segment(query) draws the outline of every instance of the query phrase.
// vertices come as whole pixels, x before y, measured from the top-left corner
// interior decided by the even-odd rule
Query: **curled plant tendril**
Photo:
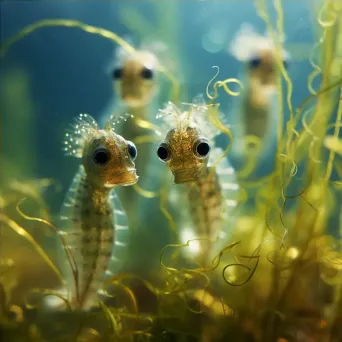
[[[222,249],[212,260],[212,267],[203,267],[192,269],[187,268],[183,268],[180,270],[167,266],[165,264],[163,261],[163,256],[166,250],[173,247],[178,249],[190,246],[190,242],[195,241],[213,241],[209,239],[191,239],[193,240],[188,240],[186,244],[170,244],[164,247],[161,252],[160,259],[160,263],[163,268],[166,269],[170,276],[177,273],[180,274],[184,273],[184,281],[179,286],[177,283],[169,293],[176,293],[185,291],[185,287],[189,280],[194,278],[192,274],[202,277],[206,280],[206,285],[204,285],[204,288],[208,288],[209,284],[209,280],[208,276],[206,276],[204,272],[212,271],[216,269],[219,265],[223,254],[230,250],[234,247],[240,243],[240,241],[231,244]]]
[[[333,134],[334,139],[337,139],[339,135],[340,131],[340,125],[342,117],[342,87],[341,85],[340,92],[339,103],[337,115],[335,125],[336,123],[334,130],[334,136]],[[328,182],[330,178],[333,168],[335,153],[334,151],[330,151],[329,156],[328,163],[325,176],[325,182]]]
[[[25,200],[25,198],[18,202],[16,209],[20,215],[24,218],[28,220],[34,221],[41,222],[49,226],[57,234],[63,245],[67,258],[69,264],[72,270],[72,272],[76,288],[76,296],[78,300],[78,268],[74,257],[69,247],[64,238],[61,234],[58,233],[58,230],[53,224],[46,220],[35,217],[31,217],[23,213],[19,206],[20,203]],[[65,281],[62,276],[60,272],[59,273],[63,284],[65,284]]]
[[[299,193],[295,195],[285,195],[284,184],[282,187],[282,195],[284,199],[283,203],[280,209],[280,213],[279,215],[281,224],[284,229],[284,234],[282,238],[284,240],[288,232],[287,228],[285,226],[283,216],[283,211],[288,200],[290,199],[294,199],[300,197],[307,191],[310,186],[310,184]]]
[[[110,327],[112,335],[115,335],[120,329],[119,324],[116,319],[112,312],[109,309],[102,301],[99,301],[99,304],[103,311],[107,319],[110,324]]]
[[[222,122],[219,117],[219,114],[218,109],[219,105],[215,104],[208,105],[208,108],[213,109],[215,109],[212,111],[208,111],[208,118],[212,125],[228,137],[230,142],[229,144],[220,157],[213,163],[211,173],[215,172],[215,168],[228,154],[231,149],[234,140],[231,132]]]
[[[293,86],[291,80],[285,67],[279,52],[282,47],[281,40],[278,43],[278,48],[276,52],[276,57],[282,76],[283,76],[287,86],[287,94],[286,98],[288,107],[289,108],[291,121],[294,115],[294,112],[291,100],[293,90]],[[274,5],[277,15],[277,29],[280,35],[284,36],[284,17],[283,13],[284,13],[281,0],[276,0],[274,1]],[[297,132],[292,125],[291,129],[293,133],[297,133]],[[271,33],[273,40],[274,42],[275,40],[274,34]]]
[[[240,263],[231,264],[227,265],[223,268],[222,275],[223,278],[225,282],[229,285],[239,287],[245,285],[253,276],[256,270],[259,263],[259,256],[239,256],[241,257],[253,259],[255,259],[257,260],[253,269],[252,269],[247,266]],[[226,270],[231,267],[235,267],[233,266],[243,268],[249,271],[250,273],[246,280],[240,283],[233,283],[228,280],[225,275]]]
[[[161,252],[160,257],[160,263],[162,267],[169,271],[173,272],[177,272],[177,269],[170,267],[166,266],[164,262],[163,261],[163,256],[167,249],[172,247],[177,249],[181,248],[188,247],[190,246],[190,242],[197,241],[208,241],[213,243],[217,241],[217,240],[210,239],[206,238],[199,238],[195,239],[187,240],[187,243],[183,244],[169,244],[164,247]],[[203,267],[199,268],[191,269],[184,268],[184,270],[191,271],[210,271],[215,270],[218,266],[220,262],[222,255],[227,251],[231,249],[237,245],[240,244],[240,241],[231,244],[225,247],[213,258],[212,263],[212,267]]]
[[[231,131],[224,125],[220,119],[218,109],[220,104],[214,104],[212,103],[208,105],[208,109],[213,109],[208,111],[208,118],[212,125],[229,138],[230,143],[224,151],[222,155],[213,163],[213,167],[211,172],[215,172],[215,168],[228,154],[231,149],[234,140]],[[235,92],[228,88],[227,84],[231,83],[235,83],[239,84],[240,88],[243,89],[243,85],[239,80],[231,78],[224,81],[219,81],[215,82],[213,86],[214,90],[214,96],[210,95],[209,90],[210,85],[219,74],[219,66],[213,66],[213,68],[217,68],[217,71],[213,78],[210,80],[206,88],[206,94],[209,99],[213,102],[218,96],[218,88],[222,86],[226,93],[232,96],[239,96],[242,90]]]
[[[277,266],[282,271],[290,269],[290,263],[286,265],[286,264],[281,266],[281,268],[273,259],[272,261],[271,255],[275,255],[275,254],[279,253],[279,250],[275,250],[277,251],[273,251],[269,252],[266,256],[266,258],[273,266]],[[282,246],[281,245],[280,250],[282,250],[285,248]]]
[[[302,119],[302,123],[304,128],[308,133],[313,138],[310,144],[309,152],[309,156],[310,156],[313,162],[317,163],[321,163],[322,161],[315,158],[314,159],[313,153],[313,149],[314,145],[316,142],[321,140],[318,136],[314,135],[314,134],[310,129],[306,121],[306,118],[309,113],[309,111],[305,112]]]
[[[210,271],[211,271],[216,269],[219,265],[221,261],[222,256],[229,250],[230,250],[242,242],[238,241],[237,241],[225,247],[213,258],[212,263],[212,268],[207,269]]]
[[[209,82],[206,88],[206,94],[209,99],[213,101],[218,98],[218,88],[223,88],[223,89],[228,95],[233,96],[238,96],[241,94],[241,90],[244,88],[242,82],[235,78],[229,78],[223,81],[216,81],[213,85],[213,91],[214,91],[213,95],[210,95],[209,90],[209,88],[212,83],[218,75],[219,73],[219,68],[218,66],[214,66],[211,68],[216,68],[217,70],[216,74],[214,76]],[[240,89],[239,91],[235,91],[231,90],[228,86],[228,84],[234,83],[239,85]]]
[[[132,314],[124,312],[118,312],[117,315],[118,316],[121,318],[128,318],[142,320],[148,321],[150,324],[150,326],[143,330],[125,330],[120,333],[120,336],[124,336],[139,335],[151,337],[152,335],[148,332],[151,331],[152,327],[154,321],[152,317],[144,316],[136,314]]]
[[[282,219],[282,211],[283,210],[279,209],[280,214],[280,220],[282,227],[284,230],[284,232],[282,236],[281,236],[277,234],[272,230],[270,225],[268,221],[268,214],[270,213],[271,209],[268,209],[266,212],[266,216],[265,223],[267,228],[270,232],[271,233],[275,236],[283,241],[284,241],[286,236],[288,232],[286,227],[284,225]],[[277,207],[276,209],[278,209]]]
[[[290,160],[292,164],[292,165],[289,176],[290,180],[293,176],[294,178],[298,171],[298,167],[294,159],[289,156],[285,154],[279,154],[279,160],[283,159],[286,160]],[[283,191],[282,192],[283,194]],[[284,197],[283,198],[284,200]]]
[[[313,85],[312,85],[314,81],[322,72],[322,70],[319,65],[316,64],[313,59],[315,54],[322,44],[323,40],[324,42],[325,33],[324,31],[323,36],[313,47],[310,54],[309,61],[314,70],[312,72],[308,77],[308,88],[311,94],[316,95],[317,95],[317,92],[318,91],[314,90]]]
[[[180,248],[188,247],[190,246],[190,242],[198,240],[199,239],[194,239],[192,240],[188,240],[186,244],[169,244],[164,247],[161,251],[160,256],[160,264],[168,273],[169,274],[174,274],[180,272],[175,268],[164,265],[163,258],[164,254],[168,248],[173,248],[171,247]],[[183,287],[184,288],[186,282],[185,280],[182,286],[181,287],[181,291]],[[169,293],[174,293],[175,291],[176,290],[173,290]],[[178,290],[177,288],[176,292],[178,292]]]
[[[216,93],[214,93],[213,97],[209,92],[209,88],[211,84],[215,79],[218,76],[219,72],[219,68],[218,66],[214,66],[211,68],[217,68],[217,71],[213,78],[208,82],[206,89],[206,94],[209,99],[213,101],[218,97],[218,94]]]
[[[322,7],[319,12],[318,18],[318,22],[324,29],[332,27],[336,24],[338,16],[338,15],[335,11],[331,11],[331,9],[334,9],[331,2],[324,2],[323,6]],[[326,20],[323,19],[324,14],[330,15],[331,17],[330,19]],[[330,11],[328,11],[328,6],[330,10]]]
[[[184,294],[186,290],[190,290],[188,284],[195,279],[203,278],[205,282],[202,287],[206,289],[209,285],[210,281],[208,276],[203,272],[199,270],[195,269],[182,269],[177,271],[177,274],[173,273],[173,274],[169,273],[170,280],[166,277],[166,284],[169,290],[164,292],[166,295],[177,294]],[[181,280],[180,275],[182,278]]]
[[[159,298],[163,295],[169,296],[170,295],[180,294],[182,292],[179,288],[179,286],[178,285],[177,291],[173,291],[161,289],[154,287],[151,283],[139,276],[134,274],[122,274],[114,278],[107,280],[105,284],[104,283],[104,287],[111,285],[112,283],[117,284],[115,285],[121,284],[122,281],[127,280],[131,280],[133,279],[140,280],[148,290]],[[182,300],[186,305],[186,301],[184,297],[180,296]],[[138,314],[137,312],[136,315]]]
[[[113,280],[109,283],[122,289],[125,294],[127,295],[131,302],[132,308],[135,313],[138,313],[138,306],[136,298],[132,290],[127,286],[123,284],[116,280]],[[106,296],[111,298],[115,297],[115,295],[109,294],[107,289],[104,289],[104,292]]]
[[[319,19],[319,23],[323,28],[323,36],[320,42],[322,42],[325,38],[329,39],[333,39],[331,30],[328,31],[327,28],[334,26],[336,22],[336,14],[332,5],[332,2],[324,2],[323,6],[320,12]],[[328,90],[332,89],[336,86],[341,84],[341,78],[339,80],[330,85],[326,86],[321,91],[316,94],[317,96],[323,94]],[[297,143],[297,147],[301,146],[306,140],[307,142],[308,134],[306,131],[301,134],[300,138]],[[332,16],[332,20],[328,24],[323,22],[325,21],[322,19],[323,13],[328,10],[328,14]],[[317,127],[318,126],[317,122],[321,117],[315,115],[310,125],[314,125],[314,121]],[[306,103],[312,99],[315,95],[312,95],[306,99],[300,107],[302,110]],[[324,72],[323,82],[325,85],[328,81],[328,78]],[[332,48],[329,53],[329,55],[333,54]],[[327,69],[330,66],[326,65]],[[301,155],[302,155],[305,150],[304,149]],[[323,118],[322,120],[326,121]]]
[[[114,316],[113,312],[101,301],[99,303],[109,322],[110,322],[110,326],[112,334],[118,336],[125,337],[123,336],[139,335],[152,336],[149,332],[152,328],[153,323],[153,319],[150,317],[144,317],[138,314],[137,310],[135,314],[132,314],[124,312],[116,312]],[[119,325],[120,324],[115,317],[115,315],[119,317],[121,318],[119,319],[126,318],[131,318],[135,319],[148,321],[151,325],[149,327],[143,330],[121,330],[121,329]]]

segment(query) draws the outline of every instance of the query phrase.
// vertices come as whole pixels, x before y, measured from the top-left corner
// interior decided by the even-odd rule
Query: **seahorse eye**
[[[128,152],[129,154],[133,161],[134,160],[135,160],[137,156],[137,149],[133,142],[129,141],[127,141]]]
[[[166,162],[170,159],[171,155],[168,145],[166,143],[162,143],[158,146],[157,150],[157,154],[160,160],[164,162]]]
[[[113,79],[117,80],[122,78],[123,72],[124,71],[120,68],[117,68],[113,70],[112,75]]]
[[[144,67],[141,72],[141,77],[147,80],[149,80],[153,79],[154,75],[154,73],[151,69]]]
[[[201,138],[197,140],[194,145],[194,149],[195,155],[196,155],[201,158],[203,158],[207,156],[210,150],[210,146],[208,140],[204,138]]]
[[[248,64],[251,69],[255,69],[259,67],[261,63],[261,58],[257,57],[255,57],[251,59]]]
[[[102,166],[106,165],[109,161],[110,159],[110,155],[109,151],[105,148],[104,147],[100,147],[96,149],[93,154],[93,160],[95,164]]]

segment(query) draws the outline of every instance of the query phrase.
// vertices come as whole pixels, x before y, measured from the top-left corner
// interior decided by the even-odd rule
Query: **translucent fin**
[[[108,270],[106,273],[107,276],[111,276],[116,274],[120,271],[123,266],[128,254],[129,233],[129,229],[127,217],[125,212],[117,195],[115,191],[112,191],[111,196],[111,200],[113,203],[114,209],[115,231],[115,240],[111,258],[109,263]]]
[[[76,197],[77,191],[80,187],[80,183],[84,180],[86,176],[85,171],[83,165],[80,165],[73,179],[70,187],[68,191],[65,196],[61,209],[60,214],[60,220],[62,221],[71,220],[74,216],[74,208]],[[71,227],[73,225],[67,224],[68,227]],[[65,226],[66,224],[62,222],[62,225]]]
[[[74,120],[75,122],[71,125],[69,129],[66,130],[65,137],[63,143],[63,150],[67,156],[72,156],[77,158],[81,158],[83,153],[84,143],[90,134],[94,133],[94,130],[98,130],[98,126],[96,121],[88,114],[81,114]]]
[[[75,208],[75,203],[77,206],[77,191],[80,187],[86,176],[83,166],[81,166],[74,178],[70,188],[65,198],[61,211],[61,229],[59,233],[65,240],[77,264],[80,272],[80,267],[83,258],[75,246],[81,246],[83,234],[78,220],[79,216],[79,209]],[[108,200],[113,205],[114,215],[114,228],[115,226],[114,243],[111,258],[106,269],[105,278],[110,277],[118,273],[122,267],[127,256],[129,235],[128,225],[126,215],[115,192],[113,190]],[[75,284],[72,269],[65,254],[63,246],[59,250],[59,258],[62,270],[68,283],[70,291],[70,298],[74,298],[75,288]],[[96,304],[96,298],[93,304],[93,300],[86,308]],[[98,283],[93,283],[97,286]]]
[[[224,205],[222,214],[223,224],[223,228],[220,233],[220,238],[225,240],[229,238],[234,227],[233,223],[237,214],[237,210],[238,202],[240,194],[240,188],[237,179],[236,174],[234,169],[226,157],[216,168],[216,172],[218,176],[221,189],[221,195]],[[222,154],[223,150],[216,148],[215,154]]]
[[[60,213],[59,233],[65,241],[77,264],[79,259],[77,251],[73,246],[80,245],[79,241],[82,237],[81,227],[72,220],[78,215],[75,211],[75,206],[77,198],[77,191],[80,187],[80,183],[83,182],[86,177],[84,167],[81,165],[78,170],[65,197]],[[75,282],[71,266],[69,262],[62,242],[60,241],[57,256],[58,262],[70,289],[74,289]]]

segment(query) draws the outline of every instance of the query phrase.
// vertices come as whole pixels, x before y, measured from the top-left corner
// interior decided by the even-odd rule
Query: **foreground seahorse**
[[[66,155],[82,158],[82,164],[74,178],[73,182],[64,202],[61,215],[65,228],[61,232],[75,260],[78,270],[77,274],[73,276],[74,282],[71,291],[71,304],[73,308],[86,310],[95,305],[97,298],[97,292],[101,289],[105,273],[116,271],[124,254],[128,230],[125,214],[121,208],[120,203],[112,188],[119,186],[128,186],[136,183],[138,179],[134,163],[137,153],[135,145],[114,132],[114,126],[120,119],[113,116],[108,120],[103,130],[99,129],[97,122],[89,115],[81,113],[72,128],[65,135],[64,148]]]
[[[191,218],[189,223],[185,218],[181,223],[180,234],[182,242],[192,239],[204,238],[208,240],[192,243],[190,248],[184,249],[191,251],[192,256],[197,256],[197,261],[202,265],[210,265],[216,251],[213,241],[219,237],[228,236],[230,227],[229,222],[231,218],[232,211],[236,206],[239,187],[236,181],[235,173],[228,160],[224,160],[217,166],[212,165],[223,152],[220,148],[210,148],[215,144],[214,139],[219,132],[211,126],[207,118],[209,108],[198,96],[197,103],[191,104],[190,110],[182,111],[171,102],[161,113],[165,121],[173,127],[167,132],[165,140],[160,144],[157,150],[158,157],[167,164],[174,176],[174,183],[179,184],[185,183],[185,187],[177,187],[178,193],[182,198],[177,197],[177,201],[180,211],[184,211],[183,217],[187,216]],[[187,201],[188,206],[184,205]]]

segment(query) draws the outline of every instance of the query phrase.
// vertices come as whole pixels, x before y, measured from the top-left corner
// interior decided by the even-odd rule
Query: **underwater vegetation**
[[[0,341],[69,342],[132,341],[244,341],[281,342],[342,341],[342,212],[341,197],[342,175],[342,2],[337,0],[313,1],[304,6],[312,20],[305,23],[315,38],[305,52],[292,44],[283,24],[293,15],[290,4],[280,0],[245,1],[254,18],[260,20],[266,32],[259,32],[251,20],[236,15],[234,32],[228,32],[213,9],[225,12],[224,2],[194,1],[192,5],[205,10],[203,49],[208,52],[222,45],[224,59],[216,64],[200,61],[208,70],[197,69],[196,56],[182,52],[184,27],[175,24],[175,18],[182,18],[183,2],[145,2],[125,2],[105,5],[115,9],[117,31],[79,19],[73,10],[63,18],[58,14],[33,21],[0,40],[1,82],[0,86],[2,139],[0,193]],[[106,41],[114,51],[105,75],[110,94],[99,113],[94,107],[73,114],[63,113],[57,119],[44,112],[44,118],[37,117],[41,99],[35,92],[29,69],[16,62],[19,45],[42,32],[44,48],[51,44],[71,46],[67,39],[55,40],[48,38],[78,32],[78,39]],[[297,77],[299,59],[310,67],[305,92]],[[94,98],[101,92],[95,82],[92,86]],[[38,135],[45,146],[32,143]],[[80,61],[83,68],[93,68],[85,60]],[[43,68],[54,68],[58,64],[48,63]],[[149,10],[155,15],[154,21],[148,18]],[[59,144],[59,152],[54,151],[54,141]],[[194,81],[192,72],[202,76]]]

